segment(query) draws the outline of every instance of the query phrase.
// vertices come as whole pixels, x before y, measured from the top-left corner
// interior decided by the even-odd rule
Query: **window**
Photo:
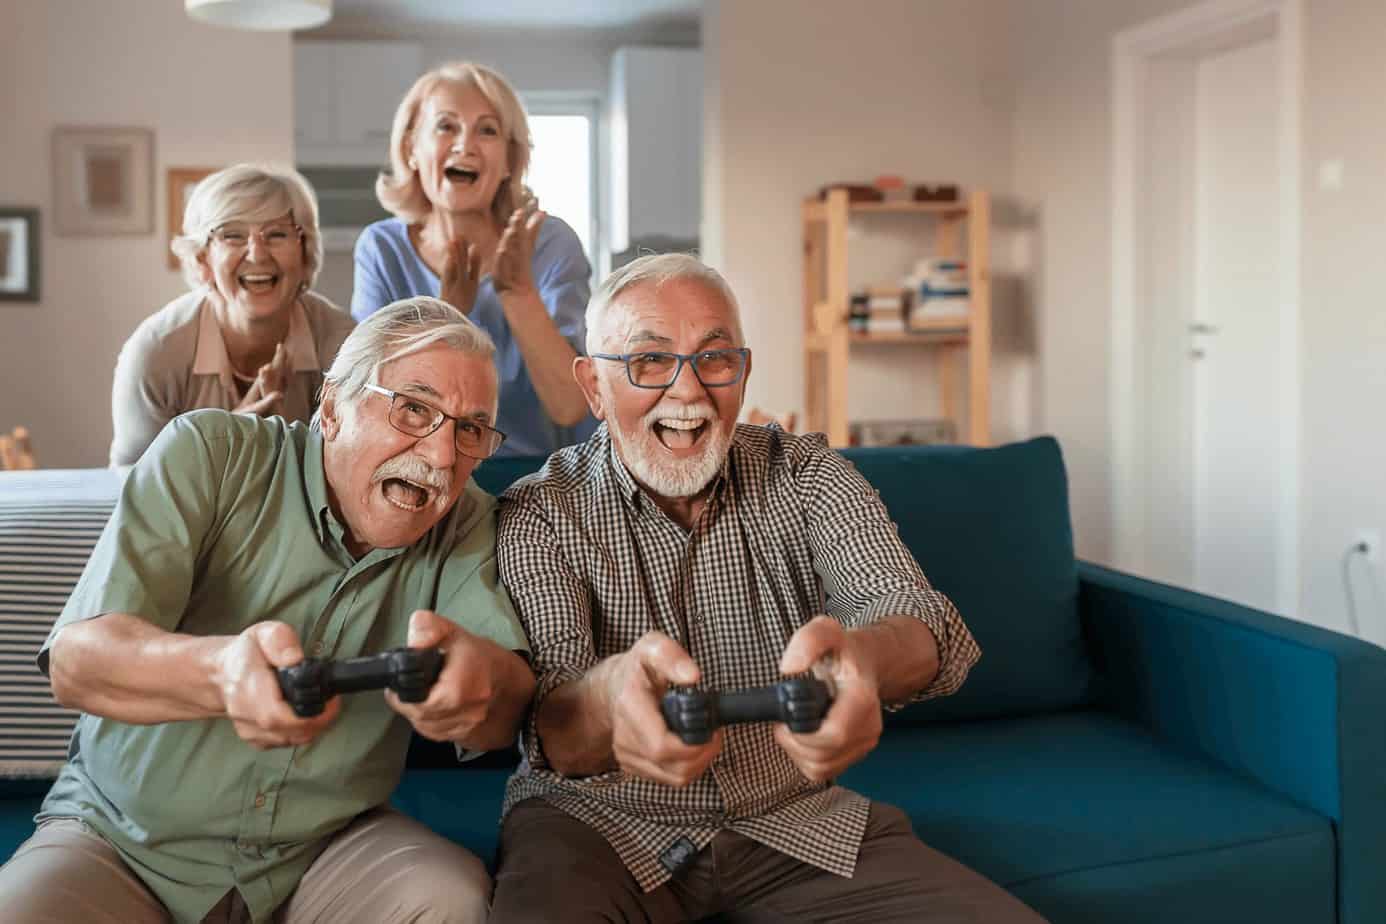
[[[590,97],[526,95],[525,104],[530,116],[530,126],[534,144],[527,181],[545,212],[560,218],[575,230],[595,274],[599,265],[598,244],[596,134],[597,101]]]

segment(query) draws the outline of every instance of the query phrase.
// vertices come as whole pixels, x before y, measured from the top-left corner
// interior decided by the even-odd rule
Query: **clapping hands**
[[[538,233],[546,216],[537,206],[537,200],[531,197],[512,213],[497,243],[491,270],[494,288],[498,295],[525,295],[536,291],[532,269],[532,264]],[[459,236],[449,240],[444,250],[444,259],[440,281],[440,298],[468,315],[472,311],[483,274],[483,255],[480,247]]]
[[[538,233],[547,215],[538,209],[537,200],[530,198],[512,213],[497,246],[492,276],[496,292],[502,296],[510,294],[524,295],[535,291],[532,264]]]
[[[442,274],[440,280],[440,298],[468,316],[473,308],[482,275],[482,256],[478,247],[459,237],[449,241],[446,248]]]

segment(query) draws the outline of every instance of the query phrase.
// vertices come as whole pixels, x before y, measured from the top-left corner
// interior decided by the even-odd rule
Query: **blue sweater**
[[[488,333],[495,343],[501,395],[496,425],[507,437],[498,455],[543,455],[586,438],[595,430],[596,421],[589,416],[573,428],[557,426],[544,411],[489,275],[482,278],[470,318]],[[359,322],[391,302],[419,295],[440,296],[441,281],[419,256],[408,236],[408,225],[396,217],[370,224],[360,235],[355,246],[355,280],[350,314]],[[590,294],[590,267],[575,232],[561,220],[551,215],[544,220],[536,242],[532,267],[536,287],[559,331],[580,354],[585,351],[585,310]]]

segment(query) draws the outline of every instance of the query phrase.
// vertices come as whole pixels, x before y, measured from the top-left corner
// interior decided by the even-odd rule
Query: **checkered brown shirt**
[[[504,812],[527,798],[540,797],[600,831],[647,892],[672,876],[661,858],[705,847],[720,829],[729,829],[830,873],[851,876],[868,817],[868,799],[833,784],[809,782],[774,741],[769,723],[727,726],[722,752],[703,776],[685,788],[669,787],[615,770],[591,777],[566,778],[548,767],[534,724],[539,705],[548,694],[656,628],[681,643],[699,665],[706,689],[737,689],[777,682],[779,659],[794,631],[824,611],[851,628],[897,613],[923,620],[938,640],[939,675],[915,700],[954,692],[981,653],[952,603],[930,585],[901,540],[874,488],[818,434],[795,437],[773,428],[740,425],[708,503],[691,531],[684,531],[649,500],[617,459],[605,424],[586,442],[555,453],[541,471],[513,485],[501,499],[498,564],[530,641],[538,686],[524,741],[525,762],[508,783]]]

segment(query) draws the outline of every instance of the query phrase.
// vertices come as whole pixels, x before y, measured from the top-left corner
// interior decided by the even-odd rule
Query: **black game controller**
[[[666,724],[687,745],[705,744],[718,727],[729,724],[751,722],[784,722],[795,734],[808,734],[817,731],[833,700],[832,691],[824,681],[811,677],[787,679],[771,685],[739,691],[719,692],[681,689],[671,689],[665,693],[661,705]]]
[[[375,655],[335,661],[307,658],[294,666],[278,669],[279,685],[285,699],[299,717],[306,718],[321,714],[328,700],[337,694],[388,688],[395,691],[401,701],[416,704],[426,699],[441,670],[444,654],[438,649],[415,649],[400,647]]]

